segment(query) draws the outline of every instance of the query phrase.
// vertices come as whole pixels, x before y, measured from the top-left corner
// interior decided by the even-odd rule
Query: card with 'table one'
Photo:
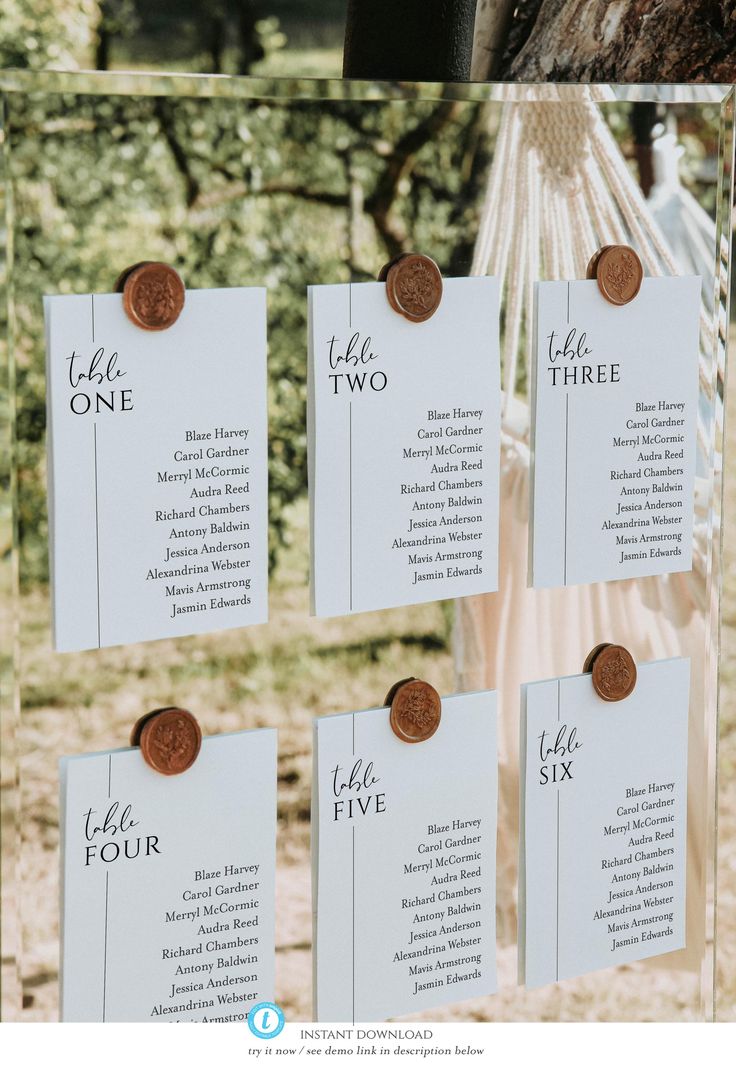
[[[54,643],[57,651],[73,651],[207,632],[265,622],[268,615],[267,401],[266,396],[266,301],[264,288],[187,291],[183,310],[173,325],[161,332],[144,331],[127,319],[120,294],[55,296],[45,298],[47,338],[49,507]]]

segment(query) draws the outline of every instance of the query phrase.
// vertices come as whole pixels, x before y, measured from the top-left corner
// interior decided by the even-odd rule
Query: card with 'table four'
[[[309,288],[309,380],[308,437],[312,548],[312,610],[319,616],[334,616],[494,591],[498,588],[499,457],[500,453],[499,287],[495,277],[445,279],[440,306],[425,322],[407,321],[390,307],[383,282],[318,286]]]
[[[150,768],[137,747],[61,759],[62,952],[61,965],[61,1017],[66,1022],[245,1022],[250,1007],[259,1000],[273,999],[275,950],[276,729],[259,729],[204,738],[197,760],[186,772],[170,777]]]
[[[73,651],[238,627],[267,621],[267,437],[265,289],[232,289],[189,291],[179,320],[163,332],[149,332],[134,325],[124,313],[121,294],[46,296],[50,545],[55,649]]]
[[[530,526],[531,583],[536,587],[554,587],[687,571],[691,569],[698,417],[700,277],[645,278],[637,296],[628,305],[615,306],[602,297],[595,280],[543,282],[537,284],[536,358],[533,375],[533,502]]]

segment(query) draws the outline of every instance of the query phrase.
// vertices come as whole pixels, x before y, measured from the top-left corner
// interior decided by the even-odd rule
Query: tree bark
[[[711,82],[729,83],[736,80],[736,7],[733,0],[523,0],[518,5],[498,77],[522,81]]]
[[[475,9],[477,0],[348,0],[343,73],[345,77],[381,80],[423,81],[467,81],[470,77]]]
[[[471,74],[471,81],[487,81],[495,78],[502,62],[509,32],[513,20],[516,7],[516,0],[478,0],[475,22]]]

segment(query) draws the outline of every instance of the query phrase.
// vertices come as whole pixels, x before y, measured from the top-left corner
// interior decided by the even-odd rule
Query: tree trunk
[[[95,57],[95,70],[108,71],[110,62],[110,34],[104,26],[100,25],[97,32],[97,41]]]
[[[381,80],[429,81],[468,81],[470,74],[476,0],[349,0],[348,4],[343,73],[345,77]]]
[[[225,26],[222,17],[215,16],[209,22],[209,45],[211,73],[218,74],[222,74],[224,43],[225,45]]]
[[[639,183],[644,196],[648,197],[654,182],[653,138],[652,133],[657,120],[657,104],[650,101],[640,101],[632,105],[630,116],[630,121],[634,142],[634,149],[639,178]]]
[[[736,7],[733,0],[523,0],[518,5],[498,76],[505,79],[523,81],[708,82],[732,83],[736,78]]]
[[[239,7],[237,20],[239,45],[238,73],[244,75],[249,73],[254,63],[258,61],[264,57],[263,49],[260,43],[256,29],[257,18],[253,3],[249,0],[241,1]]]
[[[502,61],[510,28],[513,20],[516,7],[516,0],[478,0],[475,24],[471,73],[471,81],[485,81],[492,80],[496,77]]]

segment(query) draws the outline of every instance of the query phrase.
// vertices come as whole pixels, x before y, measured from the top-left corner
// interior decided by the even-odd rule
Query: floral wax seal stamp
[[[636,665],[630,653],[623,646],[612,644],[602,644],[595,648],[587,658],[583,672],[591,672],[594,691],[603,700],[609,702],[618,702],[629,696],[635,688],[637,677]]]
[[[131,739],[132,744],[138,744],[145,760],[151,768],[164,775],[171,776],[185,772],[193,765],[200,751],[202,736],[198,722],[190,712],[179,708],[166,708],[144,716],[134,727]]]
[[[158,262],[142,262],[130,268],[121,275],[116,284],[116,291],[122,290],[124,310],[134,324],[148,331],[159,331],[167,329],[176,322],[184,306],[185,290],[183,282],[176,270],[166,264]]]
[[[429,319],[436,311],[441,301],[443,288],[442,278],[438,265],[426,255],[408,253],[398,257],[382,271],[379,280],[385,280],[388,301],[394,310],[412,322],[423,322]]]
[[[412,678],[398,684],[389,692],[386,702],[390,704],[390,724],[396,736],[405,742],[416,743],[429,739],[439,728],[441,716],[441,699],[436,690],[426,682]]]
[[[625,245],[611,245],[603,248],[597,258],[595,256],[588,268],[593,268],[600,292],[608,302],[620,306],[630,303],[637,295],[640,289],[643,277],[643,269],[640,258],[633,248]]]

